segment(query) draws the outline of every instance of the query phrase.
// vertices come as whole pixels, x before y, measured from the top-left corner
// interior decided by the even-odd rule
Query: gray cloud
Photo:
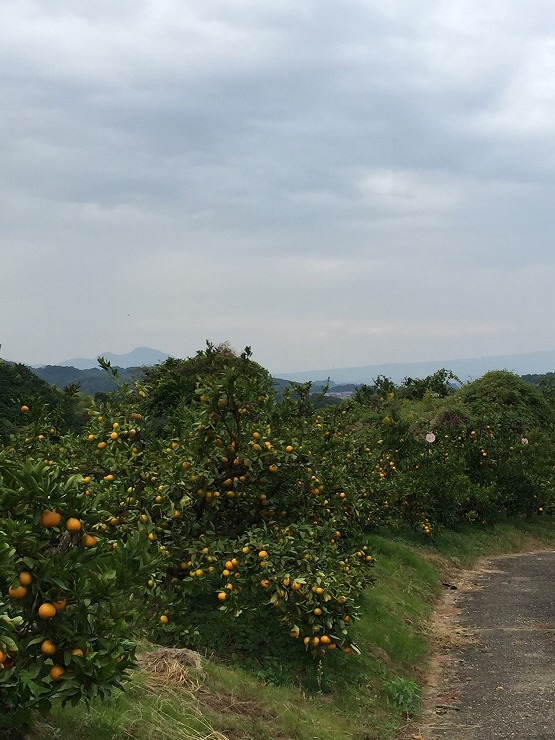
[[[3,353],[15,359],[44,362],[149,344],[177,355],[191,354],[208,338],[252,345],[260,361],[279,370],[359,364],[551,348],[551,329],[536,318],[555,309],[551,291],[555,139],[555,22],[550,5],[542,0],[464,4],[313,0],[270,2],[209,0],[197,5],[165,0],[119,3],[15,0],[0,9],[0,61],[7,72],[1,84],[0,165]]]

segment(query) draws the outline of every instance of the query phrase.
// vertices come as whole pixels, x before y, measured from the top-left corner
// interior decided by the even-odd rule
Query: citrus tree
[[[250,645],[263,634],[310,659],[337,649],[354,651],[349,629],[357,614],[358,595],[372,580],[373,557],[365,543],[363,497],[357,496],[348,462],[340,462],[341,455],[350,455],[348,439],[337,428],[337,418],[319,416],[308,399],[308,388],[297,388],[277,400],[269,374],[251,361],[249,352],[213,361],[214,347],[194,358],[194,393],[165,395],[176,377],[190,381],[190,369],[171,364],[169,381],[165,371],[131,387],[120,384],[119,393],[90,404],[87,427],[78,433],[62,433],[50,417],[24,405],[25,426],[3,451],[1,512],[5,513],[2,530],[11,553],[3,573],[3,609],[7,618],[3,680],[10,683],[9,709],[43,706],[56,697],[73,701],[109,690],[133,661],[133,644],[126,641],[137,618],[150,637],[165,644],[206,646],[212,637],[230,627],[239,643]]]
[[[330,437],[306,396],[309,389],[297,388],[278,402],[269,375],[250,360],[248,353],[215,364],[209,348],[205,357],[209,365],[208,371],[198,375],[194,393],[165,411],[155,404],[157,419],[163,414],[168,437],[158,446],[149,430],[148,412],[143,420],[141,440],[157,453],[146,455],[151,462],[139,495],[134,495],[135,505],[163,555],[162,567],[149,582],[149,594],[162,618],[155,637],[161,641],[192,640],[203,624],[214,625],[214,613],[254,625],[245,638],[252,642],[252,631],[268,629],[299,640],[301,650],[318,655],[341,646],[347,652],[353,650],[348,627],[356,615],[357,597],[370,582],[373,559],[364,543],[364,530],[345,504],[342,486],[351,487],[346,471],[328,469]],[[163,371],[146,390],[145,409],[169,387]],[[186,367],[178,375],[187,377]],[[178,368],[172,363],[172,377]]]
[[[136,609],[129,599],[134,579],[141,579],[149,559],[146,534],[138,531],[124,539],[109,538],[98,527],[111,504],[100,495],[91,496],[88,487],[91,477],[73,473],[53,460],[34,461],[30,456],[23,462],[12,448],[6,448],[0,456],[0,729],[26,727],[32,709],[47,710],[54,699],[73,702],[105,695],[124,678],[134,658],[135,642],[129,639],[136,621]]]

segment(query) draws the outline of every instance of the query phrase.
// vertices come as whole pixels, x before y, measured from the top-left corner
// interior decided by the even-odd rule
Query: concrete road
[[[461,647],[450,652],[447,671],[438,680],[427,700],[422,724],[405,737],[427,740],[555,740],[555,551],[491,559],[486,569],[474,573],[472,587],[467,590],[457,590],[451,620],[452,629],[465,636]]]

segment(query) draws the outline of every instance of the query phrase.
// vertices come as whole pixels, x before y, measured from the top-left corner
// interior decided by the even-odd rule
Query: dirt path
[[[448,590],[438,609],[435,622],[438,649],[426,690],[422,720],[409,729],[405,737],[420,740],[555,740],[555,550],[491,559],[475,570],[465,572],[455,579],[456,590]]]

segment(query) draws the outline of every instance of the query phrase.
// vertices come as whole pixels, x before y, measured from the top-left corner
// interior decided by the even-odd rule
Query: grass
[[[320,668],[315,662],[311,691],[296,685],[289,670],[263,664],[254,672],[204,659],[202,671],[177,671],[178,681],[171,672],[158,673],[144,669],[135,671],[125,693],[118,692],[108,701],[93,703],[90,709],[57,706],[47,718],[38,718],[29,740],[81,740],[84,736],[102,740],[266,740],[395,740],[410,714],[417,713],[421,686],[429,662],[429,620],[447,574],[455,568],[469,567],[478,557],[555,547],[555,522],[545,517],[529,522],[513,520],[488,528],[473,527],[441,531],[432,543],[410,532],[371,536],[368,542],[376,559],[376,584],[363,595],[360,618],[353,630],[362,654],[346,656],[332,652]]]

